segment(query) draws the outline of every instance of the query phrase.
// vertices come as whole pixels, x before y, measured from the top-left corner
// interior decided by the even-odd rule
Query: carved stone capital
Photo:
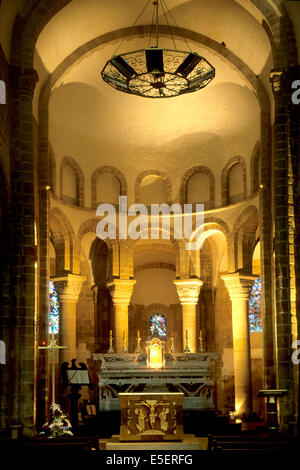
[[[237,273],[233,273],[231,274],[224,275],[220,278],[222,278],[228,290],[231,300],[235,298],[243,299],[248,300],[250,296],[254,281],[259,276],[248,275],[244,275]]]
[[[291,67],[275,69],[271,70],[269,78],[272,86],[272,90],[275,97],[281,94],[285,93],[292,94],[292,84],[294,80],[299,80],[300,72],[300,66],[293,66]]]
[[[110,291],[114,305],[118,304],[129,305],[134,286],[136,284],[136,280],[124,279],[116,279],[113,281],[108,283],[107,286]]]
[[[282,67],[282,69],[275,69],[270,72],[269,80],[270,80],[272,86],[272,90],[275,97],[282,89],[282,84],[285,73],[285,71]]]
[[[176,287],[179,298],[181,304],[197,304],[199,296],[201,286],[203,285],[203,281],[196,279],[187,279],[183,280],[175,280],[173,281]]]
[[[87,279],[85,277],[80,275],[69,274],[63,277],[52,278],[52,280],[58,293],[60,300],[65,301],[77,301],[80,293],[83,282]]]

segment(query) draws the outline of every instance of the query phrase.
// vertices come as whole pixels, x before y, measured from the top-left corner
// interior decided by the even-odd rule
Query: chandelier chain
[[[168,21],[164,6],[164,2],[162,1],[161,0],[161,4],[163,12],[169,31],[171,37],[174,45],[174,48],[177,49],[173,33],[172,32],[171,27]],[[170,15],[170,13],[166,5],[165,6],[167,9],[169,13]]]
[[[148,0],[146,4],[136,19],[132,26],[133,27],[135,26],[140,18],[143,14],[151,0]],[[113,54],[113,56],[115,56],[117,52],[120,48],[123,43],[124,43],[125,39],[125,37],[119,44]]]
[[[160,0],[161,2],[162,7],[164,5],[168,12],[168,13],[172,19],[176,27],[179,27],[176,21],[174,16],[169,9],[166,4],[164,0]],[[185,37],[183,38],[190,52],[192,52],[192,50],[188,42]],[[172,38],[173,36],[171,32]],[[168,24],[169,26],[169,23]]]

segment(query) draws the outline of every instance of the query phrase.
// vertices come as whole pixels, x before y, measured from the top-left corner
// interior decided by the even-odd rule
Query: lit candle
[[[188,330],[186,330],[186,339],[188,339]]]
[[[200,339],[202,339],[202,330],[200,330]]]
[[[140,338],[140,330],[138,330],[137,333],[138,338]]]
[[[110,337],[112,337],[112,330],[110,330]]]

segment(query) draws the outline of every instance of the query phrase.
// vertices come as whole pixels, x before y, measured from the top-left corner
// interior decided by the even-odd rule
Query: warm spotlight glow
[[[162,365],[161,360],[161,353],[160,349],[158,345],[153,345],[150,350],[150,367],[153,368],[161,368]]]

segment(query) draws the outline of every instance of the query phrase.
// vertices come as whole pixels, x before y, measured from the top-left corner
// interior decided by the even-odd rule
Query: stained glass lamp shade
[[[133,95],[149,98],[169,98],[197,91],[208,85],[215,76],[215,68],[206,59],[190,49],[189,51],[178,50],[174,38],[167,15],[176,22],[166,5],[164,0],[154,0],[153,5],[154,9],[152,18],[156,17],[155,26],[152,19],[152,23],[148,47],[142,49],[126,52],[122,54],[115,54],[107,61],[102,70],[101,75],[103,80],[108,84],[117,90],[123,92]],[[170,37],[173,39],[174,49],[163,48],[159,47],[159,10],[160,8],[164,16],[170,32]],[[151,31],[155,28],[156,32],[156,38],[155,45],[151,47]],[[151,0],[148,1],[142,12],[146,9]],[[140,15],[134,24],[136,24],[141,15]]]

